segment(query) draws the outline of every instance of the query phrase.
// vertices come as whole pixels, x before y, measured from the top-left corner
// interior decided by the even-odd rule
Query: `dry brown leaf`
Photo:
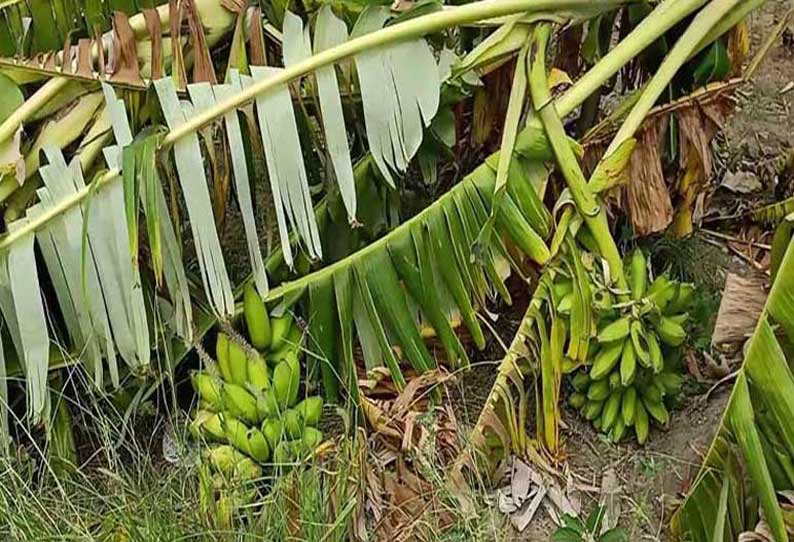
[[[424,373],[418,377],[411,379],[403,390],[394,402],[391,412],[395,416],[399,416],[408,411],[411,407],[418,392],[426,388],[430,388],[442,383],[449,379],[449,375],[441,370],[432,370]]]
[[[63,48],[62,53],[62,60],[61,64],[63,73],[72,73],[73,49],[71,43],[71,31],[65,39]]]
[[[742,73],[743,65],[749,54],[751,45],[749,29],[746,21],[742,21],[735,26],[731,30],[728,37],[728,42],[727,51],[731,66],[731,74],[736,77]]]
[[[184,13],[183,8],[184,4],[178,0],[169,0],[169,34],[171,38],[172,58],[172,78],[174,78],[175,85],[178,89],[182,89],[186,88],[187,82],[187,77],[185,69],[184,54],[182,49],[181,30]]]
[[[636,145],[629,164],[629,173],[625,191],[628,214],[632,224],[634,235],[638,237],[665,230],[673,218],[672,202],[664,178],[661,162],[661,135],[666,129],[666,121],[647,125],[638,136]]]
[[[380,433],[388,437],[401,441],[402,437],[401,433],[391,425],[389,417],[383,409],[378,406],[375,402],[365,397],[361,397],[361,407],[368,422],[375,432]]]
[[[261,21],[261,8],[255,6],[252,11],[249,36],[249,64],[257,66],[266,66],[267,64],[263,27]]]
[[[181,0],[185,7],[185,12],[187,17],[193,53],[193,82],[208,82],[215,85],[217,81],[209,50],[200,17],[199,13],[195,6],[194,0]]]
[[[137,43],[134,34],[130,25],[128,17],[124,12],[116,11],[113,15],[113,46],[111,50],[113,54],[112,68],[113,72],[110,79],[115,82],[120,82],[134,84],[143,84],[140,74],[137,57]]]
[[[220,0],[220,4],[229,11],[233,13],[244,13],[247,8],[249,4],[249,0]]]
[[[143,10],[143,15],[145,19],[147,30],[151,39],[152,44],[151,53],[151,79],[154,80],[160,79],[163,75],[163,43],[159,13],[156,8],[147,8]]]
[[[755,277],[745,278],[729,272],[726,279],[726,283],[712,337],[712,345],[721,346],[726,344],[745,340],[753,331],[762,312],[766,300],[765,279]]]
[[[683,108],[678,111],[680,142],[680,168],[685,171],[691,166],[699,168],[699,182],[705,182],[710,179],[713,171],[713,161],[710,143],[716,133],[721,129],[725,119],[733,111],[735,103],[730,97],[723,95],[702,105],[696,104],[692,107]]]
[[[77,65],[76,74],[85,77],[93,77],[93,68],[91,58],[91,47],[92,41],[88,38],[82,38],[78,40],[77,51]]]

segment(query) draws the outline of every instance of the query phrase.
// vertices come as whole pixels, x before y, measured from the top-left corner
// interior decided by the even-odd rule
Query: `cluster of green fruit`
[[[676,281],[660,274],[648,287],[648,271],[645,256],[638,248],[629,257],[626,268],[630,286],[630,299],[615,304],[607,311],[600,313],[597,328],[597,348],[590,349],[590,366],[579,370],[570,378],[574,391],[569,398],[569,404],[582,412],[585,418],[598,430],[607,435],[616,443],[633,430],[639,443],[644,444],[648,437],[650,420],[665,426],[670,419],[664,398],[675,396],[680,390],[683,379],[665,363],[666,354],[684,343],[686,338],[685,323],[688,316],[686,312],[694,291],[693,285]]]
[[[227,444],[209,449],[207,457],[220,473],[239,468],[234,466],[243,457],[257,463],[287,464],[300,459],[315,450],[324,437],[317,427],[322,416],[323,400],[320,396],[309,397],[297,402],[301,378],[300,351],[302,332],[289,315],[270,320],[263,301],[252,286],[247,286],[244,296],[244,312],[250,346],[241,336],[218,333],[216,344],[216,361],[206,360],[204,370],[191,375],[193,385],[201,400],[190,427],[191,433],[207,440]],[[241,467],[243,471],[253,471],[247,462]]]

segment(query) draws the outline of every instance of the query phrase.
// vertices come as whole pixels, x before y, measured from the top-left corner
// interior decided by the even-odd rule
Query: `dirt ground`
[[[568,427],[563,431],[569,457],[569,467],[575,479],[583,486],[600,487],[604,472],[613,468],[621,487],[620,525],[627,530],[631,541],[667,541],[669,519],[694,478],[719,424],[730,393],[732,382],[727,382],[706,395],[707,385],[701,385],[698,392],[689,394],[673,413],[667,431],[653,430],[647,446],[641,448],[634,444],[612,445],[596,432],[573,411],[566,411],[563,418]],[[790,172],[785,171],[786,158],[794,155],[794,24],[790,19],[788,28],[770,50],[751,82],[743,86],[737,95],[738,108],[715,140],[718,163],[712,183],[715,187],[714,202],[720,206],[741,200],[756,202],[794,195],[794,183]],[[792,7],[789,1],[771,0],[750,19],[751,58]],[[507,528],[503,540],[526,541],[547,541],[555,527],[542,509],[527,529],[522,534]],[[722,187],[725,177],[738,172],[750,173],[758,182],[754,190],[742,198]],[[465,385],[466,407],[475,408],[484,398],[481,391],[489,381],[489,371],[485,368]],[[731,224],[721,217],[744,211],[734,203],[734,208],[713,210],[712,216],[718,217],[709,227],[730,231]],[[756,272],[743,260],[732,255],[732,259],[726,259],[731,270],[743,274]],[[598,491],[583,493],[585,514],[598,499]]]

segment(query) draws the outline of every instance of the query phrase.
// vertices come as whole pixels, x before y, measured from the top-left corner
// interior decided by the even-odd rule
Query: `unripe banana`
[[[614,342],[603,345],[596,356],[590,371],[589,375],[592,380],[599,380],[606,377],[610,373],[617,363],[620,358],[623,348],[623,342]]]
[[[194,419],[191,423],[189,429],[191,433],[194,437],[198,438],[202,437],[222,442],[225,442],[226,439],[219,415],[215,412],[203,410],[198,410],[195,415]]]
[[[266,438],[261,431],[255,428],[251,428],[248,432],[246,436],[248,443],[248,447],[251,453],[251,457],[258,462],[264,462],[268,460],[270,456],[270,450]]]
[[[646,336],[648,347],[651,366],[655,373],[660,373],[664,367],[664,361],[661,349],[656,334],[650,331]]]
[[[257,423],[259,420],[256,398],[242,387],[234,384],[227,383],[224,385],[222,395],[224,404],[233,417],[239,418],[251,423]]]
[[[249,457],[244,457],[236,464],[236,473],[240,480],[255,480],[262,477],[262,468]]]
[[[216,358],[218,362],[218,366],[224,381],[230,382],[232,377],[229,360],[229,340],[227,335],[221,332],[217,334],[216,345]]]
[[[656,324],[656,329],[661,340],[668,345],[675,347],[680,346],[686,338],[686,333],[682,326],[678,324],[674,321],[667,317],[661,316]]]
[[[572,379],[572,385],[576,391],[581,392],[586,390],[590,382],[590,378],[587,372],[582,371],[577,373]]]
[[[235,341],[230,339],[228,342],[229,346],[229,364],[231,376],[230,382],[239,386],[244,387],[248,381],[247,368],[248,363],[247,359],[247,355],[244,347]]]
[[[632,340],[625,340],[621,355],[620,368],[621,385],[628,386],[633,383],[636,375],[636,357]]]
[[[610,390],[614,390],[620,388],[621,384],[620,375],[618,370],[615,370],[609,374],[608,378],[609,386]]]
[[[586,403],[587,399],[585,395],[577,392],[570,395],[568,400],[569,404],[572,408],[579,409],[583,407]]]
[[[645,257],[641,250],[637,247],[633,252],[630,258],[630,288],[632,299],[638,300],[645,296],[647,284],[647,265]]]
[[[285,412],[284,419],[284,428],[291,439],[295,439],[300,438],[303,432],[304,425],[304,421],[300,413],[294,409],[290,409]]]
[[[645,367],[650,367],[651,363],[650,356],[645,343],[647,342],[646,336],[646,332],[642,324],[639,320],[632,321],[630,333],[635,355],[640,364]]]
[[[264,421],[262,427],[262,432],[266,438],[271,449],[274,450],[283,439],[284,441],[284,428],[282,419],[273,418]]]
[[[249,428],[243,423],[237,419],[232,417],[224,417],[222,421],[226,437],[230,445],[234,446],[238,450],[250,456],[252,455],[247,437]]]
[[[600,415],[604,404],[603,401],[588,400],[584,408],[584,414],[585,418],[589,421],[593,420]]]
[[[643,446],[647,440],[649,429],[649,420],[648,415],[641,401],[637,401],[636,404],[635,409],[634,428],[638,443]]]
[[[300,380],[300,367],[296,357],[289,357],[278,364],[274,370],[272,388],[275,394],[279,406],[282,411],[296,403],[297,399],[298,391]]]
[[[668,288],[671,284],[669,278],[666,274],[663,274],[656,277],[656,278],[647,289],[646,296],[650,297],[655,295],[664,290]]]
[[[602,318],[607,318],[612,317],[613,313],[617,317],[617,312],[614,308],[614,297],[609,290],[604,289],[602,290],[596,290],[593,294],[592,305],[596,312],[600,313]]]
[[[668,316],[668,319],[683,327],[687,321],[689,317],[688,313],[684,312],[684,313],[677,314]]]
[[[606,399],[609,395],[610,390],[608,380],[604,378],[603,380],[593,381],[590,385],[588,389],[587,396],[590,401],[602,401]]]
[[[256,406],[257,414],[259,419],[276,418],[280,416],[281,409],[279,408],[279,404],[273,389],[271,389],[256,396]]]
[[[592,422],[593,428],[597,431],[601,431],[602,425],[603,423],[602,416],[599,415],[599,416],[595,418]]]
[[[611,440],[613,444],[619,443],[623,437],[625,433],[626,427],[621,417],[618,416],[610,433]]]
[[[669,421],[669,414],[663,402],[653,402],[644,397],[643,398],[643,403],[649,415],[662,425],[666,425]]]
[[[194,372],[191,376],[191,381],[194,389],[198,394],[201,400],[210,406],[214,410],[219,411],[222,407],[221,384],[220,380],[214,378],[203,372]]]
[[[285,338],[285,344],[300,346],[302,344],[303,336],[303,331],[300,325],[294,323],[289,329]]]
[[[654,377],[654,383],[658,386],[660,385],[668,395],[674,395],[680,392],[684,380],[682,376],[678,374],[668,372],[664,372]]]
[[[668,305],[675,295],[676,291],[676,283],[670,280],[662,274],[652,285],[648,292],[647,297],[651,302],[657,306],[660,311],[664,312]],[[659,280],[659,286],[653,289],[653,287]]]
[[[280,362],[289,357],[298,357],[300,345],[294,344],[288,344],[283,340],[283,345],[277,350],[273,350],[266,355],[266,360],[270,366],[275,367]]]
[[[272,337],[269,317],[264,302],[257,292],[252,283],[246,285],[244,292],[244,313],[249,339],[252,345],[259,350],[263,350],[270,347]]]
[[[621,417],[623,422],[626,426],[630,426],[634,424],[637,400],[637,392],[635,387],[631,386],[625,389],[625,391],[623,395],[621,409]]]
[[[674,314],[683,312],[688,309],[695,291],[694,285],[689,283],[678,283],[677,294],[668,306],[667,311]]]
[[[319,396],[315,396],[304,399],[295,406],[295,410],[299,412],[307,426],[316,427],[321,419],[323,407],[323,399]]]
[[[271,351],[277,351],[282,347],[293,323],[292,315],[286,314],[280,317],[272,319],[271,324],[272,337],[270,347]]]
[[[619,414],[622,402],[622,394],[620,390],[614,390],[605,402],[602,413],[602,431],[607,431],[611,429]]]
[[[308,453],[312,453],[319,445],[323,439],[323,433],[314,427],[305,427],[302,434],[301,441],[303,449]]]
[[[598,334],[597,339],[599,343],[609,343],[615,341],[619,341],[627,337],[630,333],[631,317],[626,315],[605,326]]]
[[[266,361],[257,353],[249,353],[247,360],[247,367],[248,383],[254,390],[259,392],[267,390],[270,388],[269,370]]]
[[[664,395],[664,391],[652,381],[642,387],[641,392],[643,399],[652,403],[662,403]]]
[[[207,458],[215,469],[222,474],[228,477],[233,476],[236,466],[245,456],[231,445],[220,445],[209,448],[205,453]]]
[[[582,363],[574,360],[566,356],[562,359],[562,374],[570,374],[572,373],[582,366]]]

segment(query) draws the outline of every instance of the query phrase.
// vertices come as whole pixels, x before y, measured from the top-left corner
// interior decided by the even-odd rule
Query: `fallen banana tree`
[[[791,423],[794,418],[794,378],[791,371],[792,360],[788,346],[794,338],[794,243],[789,242],[756,328],[744,349],[744,361],[736,376],[736,380],[725,413],[698,475],[681,506],[672,518],[672,530],[679,538],[697,541],[732,540],[768,540],[772,542],[786,542],[794,532],[791,503],[785,496],[794,486],[794,434]]]

